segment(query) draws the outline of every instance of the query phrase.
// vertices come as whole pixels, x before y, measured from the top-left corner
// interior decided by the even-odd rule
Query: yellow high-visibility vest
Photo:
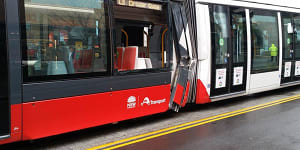
[[[278,54],[278,48],[274,45],[276,44],[272,44],[272,45],[269,49],[269,50],[271,54],[271,56],[277,56]]]

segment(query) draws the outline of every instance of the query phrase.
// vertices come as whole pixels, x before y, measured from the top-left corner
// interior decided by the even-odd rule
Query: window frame
[[[25,4],[25,0],[20,0],[19,3],[19,10],[20,30],[21,38],[20,42],[21,42],[22,65],[23,81],[24,83],[41,82],[55,81],[64,80],[71,80],[84,78],[99,77],[103,77],[111,75],[111,68],[112,64],[111,57],[112,53],[111,52],[111,31],[111,26],[110,22],[111,10],[109,7],[110,3],[109,4],[110,0],[105,0],[103,1],[104,5],[105,16],[106,26],[106,38],[107,50],[106,48],[107,54],[107,64],[106,71],[104,72],[90,72],[74,74],[51,75],[35,76],[29,76],[28,74],[28,70],[27,66],[22,63],[27,60],[27,38],[26,23]]]
[[[291,24],[292,22],[293,28],[295,24],[294,23],[293,17],[295,16],[295,13],[287,12],[280,12],[281,16],[281,20],[282,36],[282,59],[288,60],[292,60],[294,58],[292,57],[286,58],[284,48],[285,50],[285,47],[287,43],[285,38],[287,37],[284,34],[284,18],[287,17],[292,17]],[[293,44],[294,45],[294,37],[295,39],[294,34],[293,32],[292,35],[293,33],[292,38],[292,46]],[[294,46],[293,47],[294,50]]]
[[[220,65],[229,65],[230,61],[229,63],[228,58],[227,59],[226,57],[227,61],[226,63],[217,63],[217,54],[216,56],[217,50],[217,46],[219,41],[217,41],[214,34],[216,34],[217,33],[215,27],[214,13],[216,12],[221,13],[225,13],[226,20],[225,18],[226,23],[226,27],[227,27],[225,31],[227,32],[227,36],[226,53],[229,53],[230,49],[229,47],[230,47],[232,40],[231,34],[229,29],[231,28],[231,23],[230,25],[231,19],[231,15],[230,11],[227,11],[227,9],[231,10],[231,6],[225,5],[212,4],[210,5],[209,6],[210,19],[211,37],[211,42],[212,58],[212,64],[213,66]],[[224,7],[225,9],[225,11],[221,10],[221,12],[218,8],[216,11],[215,7]],[[227,18],[229,17],[230,19]]]
[[[270,10],[260,9],[253,8],[249,8],[250,22],[250,26],[251,44],[251,74],[266,73],[266,72],[279,71],[279,66],[280,50],[281,44],[279,39],[280,39],[279,29],[278,14],[279,11]],[[254,43],[252,39],[253,32],[252,23],[251,14],[252,12],[250,11],[254,11],[257,13],[255,14],[266,16],[275,16],[276,24],[277,27],[276,30],[278,34],[277,41],[278,39],[278,47],[277,64],[277,68],[273,69],[267,69],[257,70],[253,70],[254,48]]]
[[[139,0],[137,1],[151,2],[163,5],[163,8],[166,8],[166,23],[168,27],[168,31],[166,32],[166,36],[170,37],[166,40],[165,41],[165,45],[169,46],[165,49],[167,49],[166,54],[167,52],[168,56],[166,56],[167,62],[164,68],[160,68],[142,69],[133,70],[119,71],[113,67],[115,63],[113,57],[112,60],[112,73],[115,77],[116,76],[122,75],[120,76],[129,75],[143,74],[150,73],[167,72],[171,71],[172,60],[173,52],[173,47],[172,40],[173,42],[172,30],[171,17],[172,13],[170,13],[171,9],[170,7],[170,3],[166,0]],[[116,0],[110,0],[111,2],[111,7],[109,8],[112,8],[111,20],[113,31],[113,33],[112,38],[113,36],[112,45],[112,58],[115,53],[116,49],[115,44],[116,46],[115,26],[116,23],[118,19],[114,18],[113,7],[116,3]],[[131,21],[127,23],[130,24],[132,24],[132,22],[140,22],[138,21]]]
[[[294,54],[294,58],[295,60],[300,59],[300,56],[297,57],[297,53],[299,55],[296,50],[297,44],[296,42],[297,38],[297,31],[294,31],[293,36],[293,42],[294,46],[293,44],[294,48],[293,46]],[[293,28],[296,29],[296,25],[295,18],[296,16],[300,16],[300,13],[289,13],[292,14],[293,18],[292,23],[293,21]]]
[[[247,31],[247,17],[246,17],[247,15],[245,10],[248,8],[240,7],[232,7],[231,5],[230,9],[232,12],[232,8],[242,8],[244,9],[244,13],[240,14],[245,20],[241,23],[244,25],[243,32],[243,34],[244,44],[242,44],[244,47],[243,61],[241,63],[240,61],[234,62],[234,58],[232,59],[232,63],[237,63],[235,64],[244,63],[248,64],[248,49],[247,45],[248,47]],[[232,18],[232,13],[231,11],[230,19],[233,19]],[[234,41],[232,40],[234,39],[232,35],[231,41]],[[232,54],[232,57],[234,57],[234,54]],[[229,20],[231,21],[233,20]]]
[[[107,2],[108,14],[109,21],[107,22],[109,27],[109,45],[107,45],[108,49],[108,60],[110,64],[109,69],[107,75],[103,76],[92,76],[76,77],[64,79],[61,78],[56,80],[39,80],[27,82],[22,82],[21,86],[23,95],[22,94],[22,98],[24,102],[32,102],[43,101],[51,99],[55,99],[67,97],[86,95],[90,94],[103,93],[132,89],[148,87],[164,85],[167,85],[171,84],[171,72],[169,68],[164,68],[167,70],[165,71],[158,70],[160,71],[149,70],[145,72],[141,73],[137,73],[133,72],[115,75],[113,71],[113,57],[112,53],[114,49],[113,36],[112,11],[112,0],[103,0]],[[172,64],[173,49],[169,50],[169,63]],[[169,40],[165,42],[172,42],[168,44],[173,48],[172,41],[173,37],[171,35]],[[170,33],[172,33],[172,25],[169,29]],[[170,12],[170,5],[168,5],[168,12]],[[163,1],[169,4],[168,0]],[[24,5],[19,5],[19,7],[24,7]],[[18,52],[22,53],[22,49]],[[161,0],[155,0],[156,2]],[[170,13],[168,17],[170,19]]]

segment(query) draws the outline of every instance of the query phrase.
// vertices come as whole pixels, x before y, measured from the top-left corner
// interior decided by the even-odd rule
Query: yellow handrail
[[[128,37],[129,39],[127,32],[123,29],[121,29],[121,32],[124,33],[125,37],[126,35],[126,47],[128,47]]]

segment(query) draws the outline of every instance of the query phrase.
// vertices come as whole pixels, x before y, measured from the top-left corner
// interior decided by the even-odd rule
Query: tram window
[[[245,10],[243,9],[232,9],[232,13],[231,17],[232,21],[232,39],[233,57],[233,62],[236,63],[243,63],[245,60],[245,56],[247,48],[246,47],[247,43],[246,45],[246,23]]]
[[[215,6],[215,10],[213,13],[213,17],[214,25],[213,27],[215,32],[213,32],[212,36],[214,39],[214,46],[216,54],[216,64],[227,64],[228,60],[227,61],[228,47],[229,38],[228,29],[228,24],[226,7],[220,6]]]
[[[296,33],[295,38],[295,56],[296,58],[300,58],[300,16],[296,16],[294,17],[295,31],[295,35]]]
[[[283,27],[283,55],[284,59],[291,59],[293,56],[293,54],[291,50],[294,48],[292,48],[293,40],[293,34],[289,32],[291,32],[289,28],[292,28],[292,18],[289,16],[287,16],[287,17],[283,15],[282,19]]]
[[[251,23],[252,45],[252,72],[254,73],[265,72],[269,71],[278,70],[279,66],[278,65],[279,58],[278,56],[279,42],[278,30],[277,13],[275,12],[253,10],[250,15],[251,15]]]
[[[161,4],[143,1],[131,1],[129,6],[129,0],[125,0],[123,1],[115,1],[114,8],[115,47],[114,62],[114,67],[117,72],[130,72],[134,70],[148,70],[159,69],[168,67],[168,57],[169,51],[168,42],[167,10],[165,6]],[[145,6],[156,6],[154,7],[147,7]]]
[[[25,45],[23,51],[23,63],[26,67],[24,69],[28,77],[53,76],[61,75],[80,74],[96,72],[107,72],[107,41],[105,7],[104,0],[32,0],[24,0],[25,14],[25,23],[24,27],[26,36]]]

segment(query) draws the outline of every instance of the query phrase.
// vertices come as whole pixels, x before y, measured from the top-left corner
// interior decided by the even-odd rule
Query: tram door
[[[283,13],[282,15],[283,39],[283,53],[282,58],[283,56],[282,67],[282,71],[281,82],[282,84],[300,80],[300,16],[295,16],[292,14],[287,14]]]
[[[235,8],[224,6],[220,6],[214,5],[210,7],[211,22],[212,50],[212,66],[211,89],[211,97],[215,96],[234,93],[241,92],[246,90],[246,81],[247,61],[246,24],[245,9]]]
[[[0,67],[1,65],[0,74],[0,139],[6,137],[10,134],[10,120],[9,122],[10,115],[9,111],[10,111],[9,107],[8,88],[8,66],[7,59],[6,40],[6,33],[5,24],[4,7],[3,0],[0,0]]]

